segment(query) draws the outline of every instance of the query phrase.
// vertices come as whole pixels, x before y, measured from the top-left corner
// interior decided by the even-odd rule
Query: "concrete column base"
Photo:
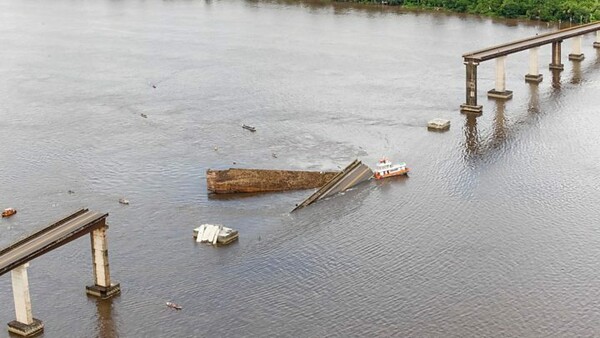
[[[534,75],[530,74],[526,74],[525,77],[525,81],[528,83],[539,83],[543,81],[543,75],[541,74]]]
[[[474,105],[462,104],[460,107],[460,109],[461,113],[468,114],[474,114],[481,115],[482,113],[482,105]]]
[[[572,61],[581,61],[585,59],[585,57],[583,53],[581,54],[569,54],[568,58]]]
[[[488,98],[504,99],[507,100],[512,98],[513,96],[513,92],[508,90],[503,91],[501,92],[494,89],[488,91],[487,96],[488,94]]]
[[[564,64],[549,64],[549,69],[554,70],[564,70]]]
[[[38,334],[42,332],[44,328],[43,322],[39,319],[33,318],[33,322],[30,324],[25,324],[14,320],[8,323],[8,331],[14,334],[25,337],[30,337]]]
[[[116,295],[120,293],[120,285],[118,282],[117,284],[113,284],[112,283],[110,287],[104,287],[96,285],[86,286],[86,293],[89,295],[97,297],[102,299],[106,299]]]
[[[600,48],[600,42],[594,42],[593,45],[594,48]]]

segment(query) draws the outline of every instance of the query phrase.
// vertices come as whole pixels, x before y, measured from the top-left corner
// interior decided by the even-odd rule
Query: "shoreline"
[[[572,17],[564,20],[559,18],[547,19],[541,17],[542,8],[537,10],[539,15],[535,17],[529,17],[525,15],[506,16],[491,12],[481,12],[469,9],[461,11],[450,9],[446,7],[410,4],[396,4],[389,0],[363,1],[365,0],[267,0],[266,2],[294,4],[304,4],[309,6],[320,7],[331,6],[337,8],[352,8],[369,10],[370,9],[383,9],[400,12],[427,13],[435,13],[483,18],[514,23],[516,22],[537,25],[545,24],[546,26],[557,25],[559,29],[588,23],[598,21],[595,17],[600,17],[600,9],[589,15],[582,15],[575,19]],[[557,8],[556,12],[560,12]]]

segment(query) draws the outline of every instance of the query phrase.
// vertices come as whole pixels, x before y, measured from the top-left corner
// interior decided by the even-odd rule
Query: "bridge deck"
[[[476,51],[464,54],[463,55],[464,60],[467,61],[481,62],[514,53],[551,43],[588,33],[594,32],[600,30],[600,22],[591,23],[565,29],[555,32],[548,33],[504,44],[499,45]]]
[[[40,256],[47,252],[55,249],[96,229],[105,225],[105,220],[108,215],[98,212],[93,212],[86,209],[82,209],[21,240],[15,242],[7,247],[0,250],[0,276],[19,266],[28,262],[35,258]]]
[[[305,207],[317,201],[346,190],[357,184],[369,179],[373,174],[370,168],[363,164],[359,161],[355,160],[314,193],[301,203],[295,207],[292,211]]]

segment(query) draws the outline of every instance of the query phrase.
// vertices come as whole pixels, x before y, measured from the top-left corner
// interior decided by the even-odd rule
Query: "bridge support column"
[[[539,47],[529,49],[530,58],[529,63],[529,74],[525,75],[525,81],[529,83],[540,83],[543,79],[543,75],[539,73],[538,60]]]
[[[28,337],[42,332],[44,327],[43,322],[38,319],[33,318],[30,297],[27,271],[28,263],[17,267],[11,271],[13,292],[15,308],[16,319],[8,323],[8,331],[21,336]]]
[[[596,40],[593,45],[595,49],[596,48],[600,48],[600,30],[596,31]]]
[[[584,55],[581,51],[582,40],[582,36],[580,35],[572,38],[572,51],[569,55],[569,60],[574,61],[581,61],[585,59]]]
[[[505,68],[506,56],[501,56],[496,59],[496,78],[495,89],[488,91],[488,98],[507,99],[511,99],[513,95],[512,91],[506,90],[506,83]]]
[[[87,294],[104,299],[109,298],[120,293],[120,284],[112,284],[110,278],[108,255],[106,232],[108,227],[109,226],[105,225],[90,232],[93,263],[94,280],[95,284],[86,287]]]
[[[466,69],[466,103],[460,106],[461,113],[469,113],[482,114],[482,106],[477,104],[477,69],[478,63],[474,61],[470,60],[464,62]]]
[[[555,41],[557,42],[552,42],[552,63],[550,63],[549,68],[552,70],[564,70],[564,66],[561,62],[561,45],[562,41]]]

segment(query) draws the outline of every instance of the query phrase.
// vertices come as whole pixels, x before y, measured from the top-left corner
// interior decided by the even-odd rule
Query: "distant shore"
[[[581,24],[596,21],[600,18],[600,8],[595,2],[589,1],[562,0],[546,1],[542,4],[537,4],[532,0],[500,0],[496,1],[492,0],[329,0],[329,2],[348,2],[372,5],[379,5],[398,6],[402,8],[444,11],[457,13],[474,14],[497,18],[514,19],[537,20],[547,22],[569,22],[573,24]]]

